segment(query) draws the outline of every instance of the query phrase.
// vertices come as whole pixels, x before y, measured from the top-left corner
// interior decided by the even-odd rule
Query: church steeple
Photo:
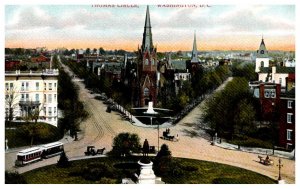
[[[267,58],[268,56],[268,52],[265,45],[263,36],[262,35],[262,40],[260,46],[258,51],[257,49],[257,58]]]
[[[199,62],[198,59],[198,54],[196,40],[196,32],[195,30],[194,35],[193,49],[192,52],[191,63],[198,63]]]
[[[143,52],[147,50],[152,51],[153,49],[152,35],[151,28],[150,15],[149,10],[149,6],[147,5],[146,15],[145,22],[143,37],[142,50]]]

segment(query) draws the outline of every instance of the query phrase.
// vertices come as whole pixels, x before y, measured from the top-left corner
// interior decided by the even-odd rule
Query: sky
[[[157,47],[158,51],[177,51],[179,50],[188,51],[192,50],[194,32],[196,32],[198,50],[254,50],[258,49],[263,34],[267,50],[278,50],[295,51],[295,5],[213,5],[201,7],[166,8],[155,5],[150,5],[150,13],[153,38],[153,42]],[[5,47],[13,48],[18,47],[28,48],[45,47],[51,49],[64,47],[69,49],[73,48],[77,49],[96,48],[102,47],[107,50],[122,49],[132,51],[137,50],[138,46],[141,45],[145,19],[146,6],[120,8],[96,7],[92,5],[5,5]]]

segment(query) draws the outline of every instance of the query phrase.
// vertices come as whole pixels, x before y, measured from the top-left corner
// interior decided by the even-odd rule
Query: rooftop
[[[44,69],[46,70],[38,71],[22,71],[18,70],[14,71],[7,71],[5,72],[5,76],[42,76],[40,75],[49,76],[58,76],[59,74],[59,73],[58,69]]]

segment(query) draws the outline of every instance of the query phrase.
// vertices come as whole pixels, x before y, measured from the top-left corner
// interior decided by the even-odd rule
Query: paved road
[[[164,143],[168,145],[171,151],[173,156],[212,161],[240,167],[254,171],[270,177],[274,179],[278,179],[278,169],[276,168],[276,164],[273,166],[266,166],[259,163],[258,162],[257,154],[228,150],[218,147],[210,145],[209,137],[198,129],[197,124],[201,115],[201,108],[204,104],[205,100],[196,107],[184,118],[177,124],[171,128],[171,134],[179,134],[180,140],[177,142],[173,142],[160,139],[158,143],[158,133],[157,129],[151,128],[146,128],[133,126],[130,122],[123,120],[117,112],[106,113],[106,105],[94,98],[95,95],[89,92],[81,81],[74,81],[79,88],[79,97],[82,102],[84,102],[85,109],[89,112],[90,116],[87,120],[81,123],[80,127],[82,131],[79,135],[79,141],[72,141],[70,138],[65,145],[65,149],[68,157],[73,158],[83,156],[83,154],[87,145],[93,145],[97,148],[105,148],[110,151],[113,140],[113,137],[120,132],[128,132],[137,133],[141,139],[141,143],[147,138],[150,145],[156,146],[161,145]],[[295,162],[292,160],[283,159],[282,177],[289,183],[295,183]],[[50,164],[56,163],[58,156],[17,169],[20,173],[39,167]],[[15,158],[16,152],[10,152],[5,155],[6,161],[6,169],[13,169],[13,162]],[[64,66],[64,69],[72,76],[73,74],[68,67]],[[218,90],[222,89],[231,78],[230,77]],[[159,134],[162,135],[162,128]],[[271,157],[276,160],[278,159]]]

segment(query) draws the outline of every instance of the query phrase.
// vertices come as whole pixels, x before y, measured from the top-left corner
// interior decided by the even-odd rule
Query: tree
[[[60,167],[64,168],[70,166],[70,163],[68,158],[65,152],[63,151],[60,155],[60,157],[57,163],[57,166]]]
[[[160,149],[160,150],[157,154],[154,161],[154,170],[157,175],[165,175],[172,170],[172,165],[173,167],[171,152],[166,144],[163,144]]]
[[[226,138],[232,138],[235,131],[240,131],[236,129],[237,127],[252,126],[252,122],[255,118],[254,101],[252,101],[253,98],[250,93],[247,80],[244,78],[239,78],[237,77],[230,81],[222,91],[216,93],[210,98],[206,101],[203,112],[202,118],[204,123],[208,124],[208,125],[213,132],[212,134],[217,133],[221,135],[226,135]],[[246,109],[243,107],[245,105]]]
[[[91,51],[90,48],[87,48],[85,53],[87,54],[85,55],[90,55]]]
[[[102,55],[106,54],[106,52],[101,46],[99,49],[99,53]]]
[[[93,50],[93,54],[96,54],[97,53],[97,49],[95,47]]]
[[[247,134],[255,127],[254,123],[255,119],[255,111],[253,107],[250,103],[246,102],[248,101],[244,99],[242,100],[241,100],[237,107],[237,110],[234,119],[236,127],[236,131],[237,130],[239,134],[243,134],[243,135]]]
[[[113,148],[111,152],[112,155],[117,156],[127,156],[131,155],[131,153],[139,151],[141,147],[140,140],[139,136],[137,134],[125,133],[119,133],[113,140]]]
[[[12,87],[8,87],[8,84],[10,83],[6,83],[7,85],[5,91],[5,106],[6,108],[5,113],[5,117],[7,121],[11,122],[13,120],[14,116],[14,111],[16,107],[18,102],[17,101],[18,95],[16,89],[17,88]]]

